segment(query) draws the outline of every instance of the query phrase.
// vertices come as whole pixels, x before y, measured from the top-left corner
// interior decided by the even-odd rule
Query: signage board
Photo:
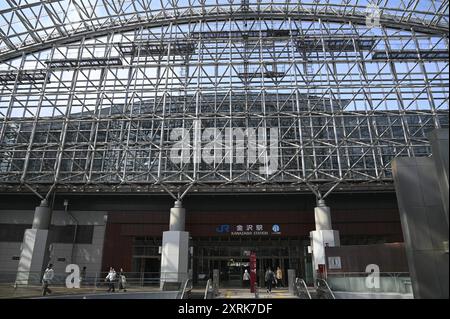
[[[236,236],[264,236],[281,235],[282,231],[281,226],[278,224],[265,225],[261,224],[240,224],[236,225],[224,224],[216,226],[216,233],[225,235]]]
[[[337,256],[338,257],[328,257],[328,269],[333,270],[338,270],[342,269],[341,261],[341,257]]]

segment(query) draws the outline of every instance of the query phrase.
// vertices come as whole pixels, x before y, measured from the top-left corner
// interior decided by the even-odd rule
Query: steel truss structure
[[[333,190],[384,190],[392,187],[391,160],[399,156],[428,156],[432,153],[426,135],[435,128],[448,127],[449,87],[448,1],[376,1],[380,15],[380,26],[366,26],[368,1],[174,1],[81,0],[23,1],[7,0],[0,2],[0,15],[4,24],[0,29],[0,192],[15,192],[28,189],[38,192],[53,190],[76,192],[138,192],[235,191],[312,191],[319,197],[325,197]],[[257,162],[237,160],[237,149],[226,144],[230,129],[242,129],[244,136],[230,136],[248,155],[250,142],[256,143]],[[213,162],[195,160],[195,135],[212,127],[214,135],[200,142],[203,150],[213,143]],[[184,128],[190,138],[183,151],[189,156],[178,162],[173,160],[173,151],[179,140],[173,138],[174,129]],[[272,172],[261,170],[261,163],[270,156],[270,133],[277,132],[277,170]],[[248,128],[264,133],[254,140],[244,133]]]

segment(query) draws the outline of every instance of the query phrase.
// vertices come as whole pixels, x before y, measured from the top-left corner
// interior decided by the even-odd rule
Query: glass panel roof
[[[40,46],[49,42],[68,39],[75,34],[81,34],[85,32],[94,33],[113,27],[125,27],[153,21],[172,19],[187,19],[201,16],[218,15],[241,12],[249,15],[257,13],[301,13],[312,18],[337,17],[345,18],[356,17],[363,22],[369,11],[376,7],[381,16],[381,20],[390,22],[402,28],[408,29],[412,26],[435,29],[448,34],[449,16],[449,2],[442,0],[379,0],[375,1],[361,0],[309,0],[305,1],[289,0],[166,0],[14,0],[0,0],[0,60],[5,59],[5,54],[13,52],[21,52],[32,45],[36,51]]]

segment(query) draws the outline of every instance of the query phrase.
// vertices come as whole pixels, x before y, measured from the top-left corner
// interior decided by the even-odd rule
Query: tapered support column
[[[189,239],[189,233],[184,231],[185,229],[185,210],[182,206],[181,201],[176,201],[174,206],[170,211],[170,226],[169,231],[164,232],[163,235],[161,263],[161,289],[168,285],[168,283],[181,284],[188,278]]]
[[[41,279],[42,272],[46,266],[46,260],[49,254],[48,249],[48,232],[51,220],[52,212],[46,200],[42,200],[40,206],[36,207],[33,222],[32,229],[27,229],[25,232],[21,249],[20,259],[16,279],[16,284],[20,285],[39,284]]]
[[[439,187],[442,202],[446,218],[447,228],[449,227],[449,129],[437,129],[429,134],[429,138],[432,146],[432,156],[436,169],[437,176],[437,180]]]
[[[312,253],[312,258],[314,273],[314,279],[318,278],[320,269],[325,269],[326,262],[325,247],[331,247],[340,246],[339,232],[332,229],[331,217],[330,208],[326,205],[324,200],[319,200],[318,205],[315,209],[315,220],[316,230],[311,232],[310,234]]]
[[[185,229],[185,208],[182,207],[182,202],[180,201],[176,201],[174,206],[170,211],[170,231],[184,231]]]
[[[448,243],[449,239],[448,208],[449,194],[448,187],[448,170],[449,160],[448,129],[439,129],[429,134],[433,152],[432,157],[396,158],[392,163],[392,170],[404,240],[414,298],[419,299],[449,299],[449,258]]]

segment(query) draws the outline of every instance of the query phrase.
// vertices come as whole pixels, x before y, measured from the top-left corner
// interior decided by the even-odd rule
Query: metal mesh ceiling
[[[385,190],[392,186],[391,159],[401,156],[429,156],[431,152],[427,136],[432,129],[448,127],[449,87],[448,1],[377,1],[381,14],[380,27],[366,27],[368,1],[161,1],[8,1],[0,1],[0,18],[4,20],[0,35],[0,191],[37,190],[128,192],[191,191],[314,191],[319,198],[333,191]],[[256,163],[240,162],[233,150],[227,149],[225,135],[233,128],[261,130],[265,146],[272,128],[279,138],[276,171],[260,170],[268,149],[258,151]],[[196,162],[192,144],[187,145],[188,158],[176,163],[171,156],[175,140],[170,137],[174,129],[181,128],[194,135],[196,128],[213,129],[222,137],[218,144],[220,149],[210,162]]]
[[[134,28],[139,25],[181,20],[189,21],[207,17],[222,16],[231,16],[236,17],[241,14],[247,17],[256,16],[281,17],[300,16],[304,19],[322,19],[349,20],[365,22],[368,6],[376,4],[380,10],[381,20],[385,26],[403,28],[408,30],[413,26],[419,31],[448,33],[449,20],[448,16],[449,2],[441,0],[385,0],[381,1],[353,0],[338,1],[334,0],[285,1],[211,0],[113,0],[47,0],[43,1],[23,0],[0,0],[0,60],[13,57],[25,50],[39,50],[52,43],[79,38],[86,35],[99,34],[116,29]]]

